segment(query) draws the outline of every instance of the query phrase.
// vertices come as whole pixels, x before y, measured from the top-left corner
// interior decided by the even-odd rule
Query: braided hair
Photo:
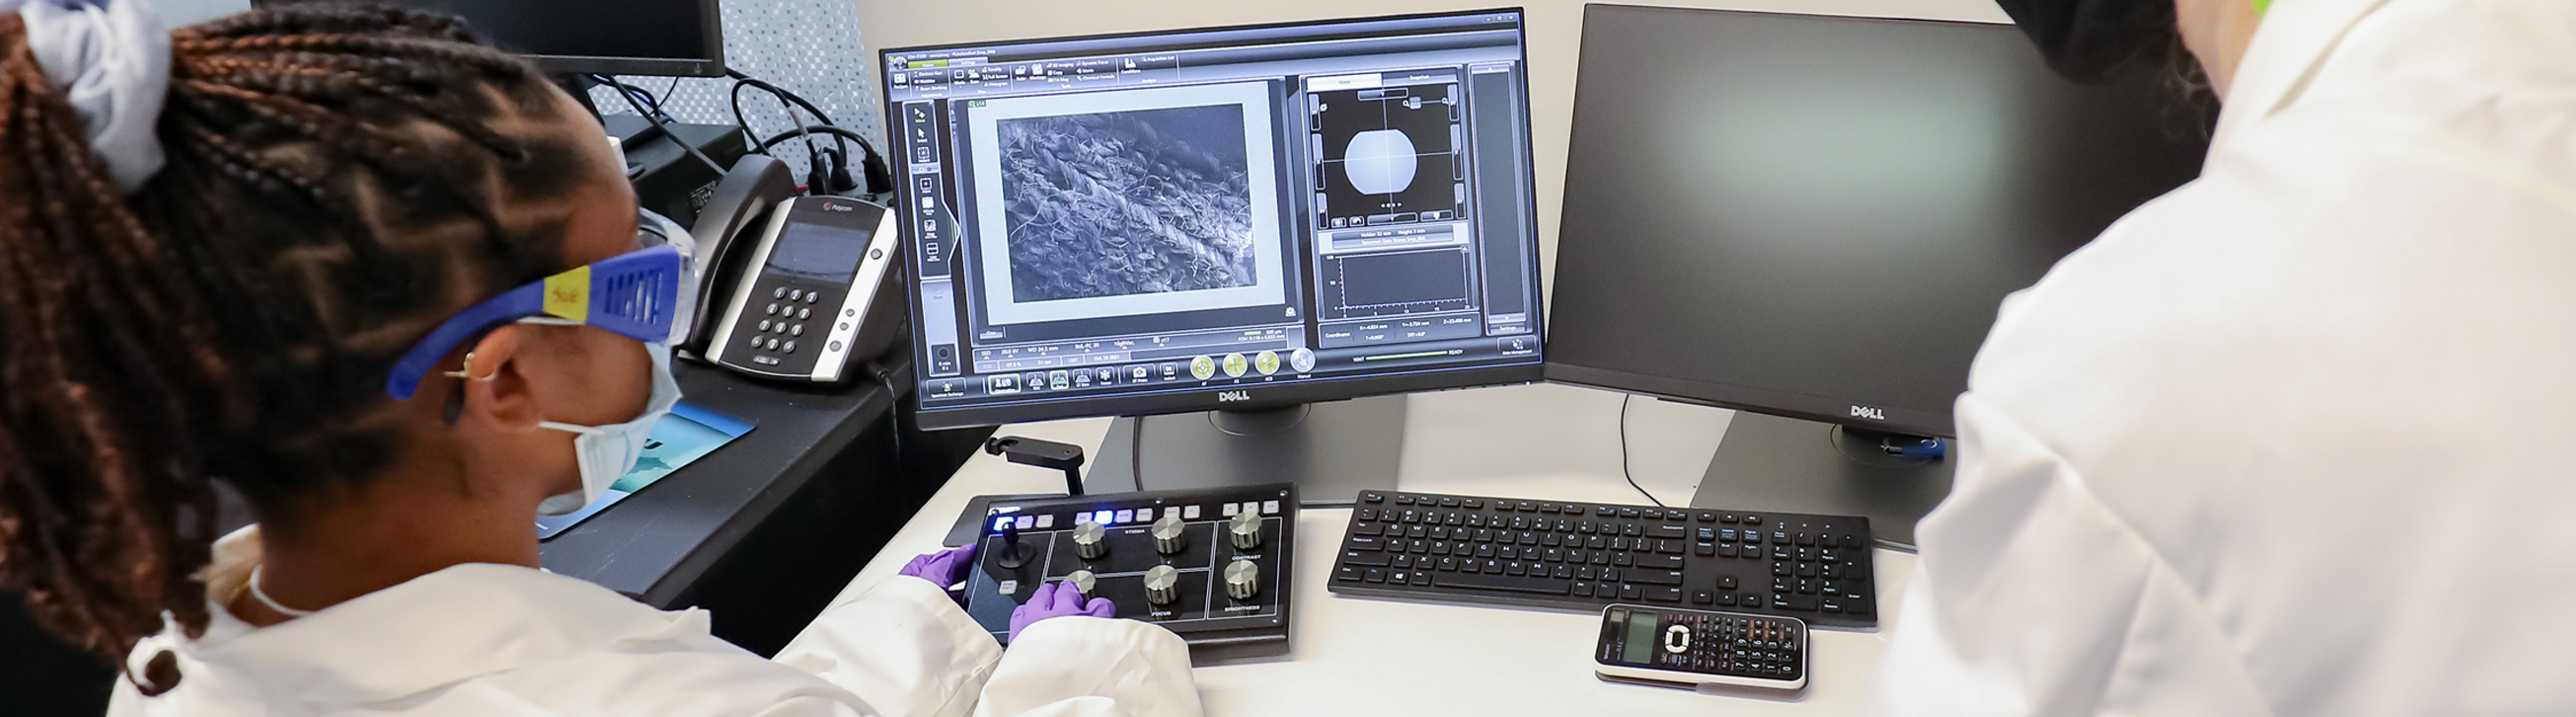
[[[71,642],[115,661],[168,620],[193,638],[211,617],[201,580],[216,526],[214,479],[227,482],[268,518],[333,485],[354,483],[384,470],[398,451],[400,411],[381,386],[398,356],[453,311],[560,269],[565,198],[592,175],[593,138],[569,130],[566,99],[524,61],[481,44],[456,18],[385,8],[291,4],[174,30],[171,87],[157,130],[168,165],[129,198],[85,145],[80,119],[33,59],[18,14],[0,14],[0,588],[23,590],[36,617]]]

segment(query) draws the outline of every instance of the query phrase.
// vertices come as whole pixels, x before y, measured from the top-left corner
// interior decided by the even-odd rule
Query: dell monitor
[[[2142,71],[2101,86],[2082,86],[2054,75],[2023,33],[2009,25],[1591,5],[1586,13],[1555,277],[1547,379],[1738,410],[1700,489],[1701,505],[1868,516],[1878,537],[1911,545],[1913,521],[1948,493],[1948,461],[1890,454],[1914,448],[1909,437],[1953,436],[1952,407],[2001,302],[2137,206],[2195,178],[2206,150],[2209,109],[2191,103],[2163,74]]]
[[[381,3],[461,16],[480,37],[503,49],[530,57],[544,72],[557,75],[615,74],[667,76],[714,77],[725,74],[718,0],[621,0],[612,4],[577,0],[376,0]],[[255,5],[268,6],[315,0],[256,0]]]
[[[1300,480],[1308,503],[1347,502],[1362,485],[1392,486],[1405,392],[1536,381],[1541,376],[1541,315],[1521,12],[1503,10],[893,49],[882,52],[909,262],[921,426],[941,428],[1102,415],[1191,414],[1118,424],[1091,484],[1153,487]]]

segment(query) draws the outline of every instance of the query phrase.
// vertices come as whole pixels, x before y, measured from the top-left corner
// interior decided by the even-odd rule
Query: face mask
[[[539,506],[538,513],[545,516],[565,515],[578,511],[596,500],[616,481],[632,470],[648,443],[652,427],[677,403],[682,394],[670,369],[671,348],[663,344],[646,344],[654,365],[651,394],[642,416],[624,423],[596,427],[547,421],[539,423],[541,427],[575,433],[574,443],[582,484],[581,490],[550,497]]]

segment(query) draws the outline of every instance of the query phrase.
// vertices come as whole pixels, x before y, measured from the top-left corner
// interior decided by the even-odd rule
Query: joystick
[[[1001,542],[999,549],[994,554],[998,566],[1008,569],[1015,569],[1025,566],[1034,553],[1021,539],[1017,528],[1009,522],[1004,522],[1001,528],[999,538]]]

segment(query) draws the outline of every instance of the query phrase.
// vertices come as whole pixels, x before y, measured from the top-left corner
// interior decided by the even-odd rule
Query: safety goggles
[[[687,339],[695,324],[701,268],[694,239],[675,223],[651,211],[639,211],[639,239],[645,248],[556,274],[511,290],[457,314],[431,332],[395,365],[385,387],[398,400],[408,400],[428,373],[454,348],[498,325],[508,323],[594,326],[641,342],[675,345]]]

